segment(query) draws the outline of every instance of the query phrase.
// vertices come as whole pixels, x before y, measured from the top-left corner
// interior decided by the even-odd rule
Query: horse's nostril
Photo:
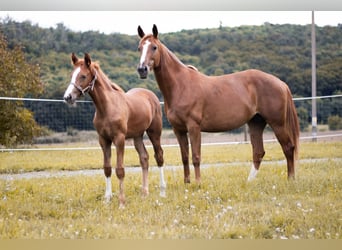
[[[138,72],[141,73],[146,73],[148,70],[147,66],[142,66],[144,67],[138,67]]]
[[[64,96],[64,100],[67,101],[71,100],[71,95],[66,95],[68,96]]]

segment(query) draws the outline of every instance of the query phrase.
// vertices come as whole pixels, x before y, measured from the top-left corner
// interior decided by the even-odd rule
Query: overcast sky
[[[222,23],[222,26],[236,27],[242,25],[261,25],[267,22],[274,24],[298,24],[302,25],[311,24],[312,11],[0,11],[0,20],[9,17],[20,22],[29,20],[33,23],[45,28],[54,27],[59,23],[63,23],[68,28],[74,31],[88,31],[90,30],[102,32],[107,34],[114,33],[119,33],[133,35],[137,34],[137,26],[141,25],[146,33],[150,33],[153,24],[156,24],[160,33],[176,32],[185,29],[208,28],[218,28]],[[322,26],[328,25],[335,26],[342,23],[342,11],[315,11],[315,25]]]

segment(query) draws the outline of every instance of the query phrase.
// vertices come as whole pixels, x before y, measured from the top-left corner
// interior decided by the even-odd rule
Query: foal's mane
[[[118,85],[110,80],[107,76],[101,69],[99,65],[99,62],[92,62],[92,64],[91,64],[102,77],[105,81],[105,82],[109,83],[113,90],[119,91],[120,92],[124,92],[124,90]]]
[[[103,78],[105,82],[111,86],[113,90],[121,92],[124,92],[124,90],[118,85],[110,80],[107,76],[102,70],[100,67],[99,62],[92,62],[91,65],[91,67],[95,68],[96,72]],[[76,64],[77,65],[83,65],[84,63],[84,59],[80,59]]]

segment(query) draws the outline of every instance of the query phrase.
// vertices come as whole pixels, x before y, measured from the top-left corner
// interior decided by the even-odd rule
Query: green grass
[[[0,239],[151,239],[225,239],[229,238],[246,239],[342,239],[342,182],[341,159],[341,152],[342,142],[333,143],[302,143],[300,158],[311,159],[321,159],[300,163],[297,169],[297,177],[295,181],[287,181],[285,163],[279,162],[262,165],[256,180],[252,182],[246,183],[249,169],[243,162],[251,160],[250,145],[239,145],[219,147],[213,146],[203,147],[203,162],[210,164],[221,162],[242,162],[234,166],[202,168],[202,182],[200,186],[194,183],[193,168],[191,168],[192,184],[184,185],[182,167],[177,167],[164,171],[167,183],[167,198],[159,198],[159,178],[157,170],[149,172],[150,188],[150,196],[143,198],[140,193],[141,173],[127,172],[125,179],[126,209],[119,209],[117,196],[118,182],[114,175],[113,179],[114,200],[109,204],[104,203],[105,182],[102,174],[91,176],[42,178],[36,179],[0,179]],[[15,161],[21,161],[23,165],[27,159],[28,163],[17,168],[22,172],[34,170],[35,161],[38,169],[67,169],[67,164],[86,166],[90,168],[101,168],[102,156],[100,151],[73,151],[69,152],[36,152],[0,153],[2,167],[6,157],[14,157],[6,160],[6,164],[15,165]],[[265,161],[283,159],[282,153],[277,144],[266,144]],[[178,148],[165,148],[166,165],[180,165]],[[126,154],[126,164],[138,165],[137,154],[133,151]],[[39,161],[32,160],[36,153],[42,155]],[[10,173],[10,167],[2,168],[4,172]],[[67,158],[61,160],[61,154]]]

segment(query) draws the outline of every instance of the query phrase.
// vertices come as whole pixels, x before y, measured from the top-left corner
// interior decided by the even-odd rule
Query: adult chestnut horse
[[[136,88],[132,89],[126,93],[116,84],[110,81],[100,68],[98,63],[92,62],[90,56],[86,53],[83,59],[78,59],[74,53],[71,57],[74,67],[70,84],[64,95],[64,100],[70,104],[74,104],[76,99],[88,92],[94,102],[96,109],[93,122],[99,136],[99,142],[102,148],[104,159],[104,173],[106,177],[106,185],[105,198],[107,202],[112,198],[111,176],[112,172],[111,159],[111,145],[114,144],[116,148],[116,175],[119,180],[119,202],[121,207],[123,207],[125,200],[123,184],[125,173],[123,165],[125,138],[134,138],[134,145],[139,155],[143,175],[142,182],[142,190],[144,195],[148,195],[148,159],[149,157],[143,142],[143,135],[145,130],[152,143],[155,154],[155,158],[160,170],[160,180],[161,196],[165,195],[166,184],[164,180],[163,167],[163,152],[160,141],[162,129],[162,114],[160,104],[158,99],[151,91],[140,88]]]
[[[274,76],[257,70],[248,70],[236,73],[219,76],[207,76],[182,63],[158,38],[158,30],[155,24],[151,34],[146,35],[139,25],[138,34],[141,38],[138,49],[141,53],[140,62],[137,70],[142,79],[146,78],[149,72],[153,70],[158,85],[164,97],[165,109],[168,119],[172,126],[179,143],[184,167],[184,181],[190,183],[188,133],[191,142],[192,156],[196,180],[200,183],[201,137],[201,131],[210,132],[217,132],[230,130],[248,123],[253,151],[253,163],[248,180],[254,179],[256,175],[265,152],[263,144],[263,131],[267,123],[271,126],[281,146],[287,161],[288,178],[295,178],[295,160],[297,155],[299,135],[299,127],[297,115],[290,90],[286,84]]]

